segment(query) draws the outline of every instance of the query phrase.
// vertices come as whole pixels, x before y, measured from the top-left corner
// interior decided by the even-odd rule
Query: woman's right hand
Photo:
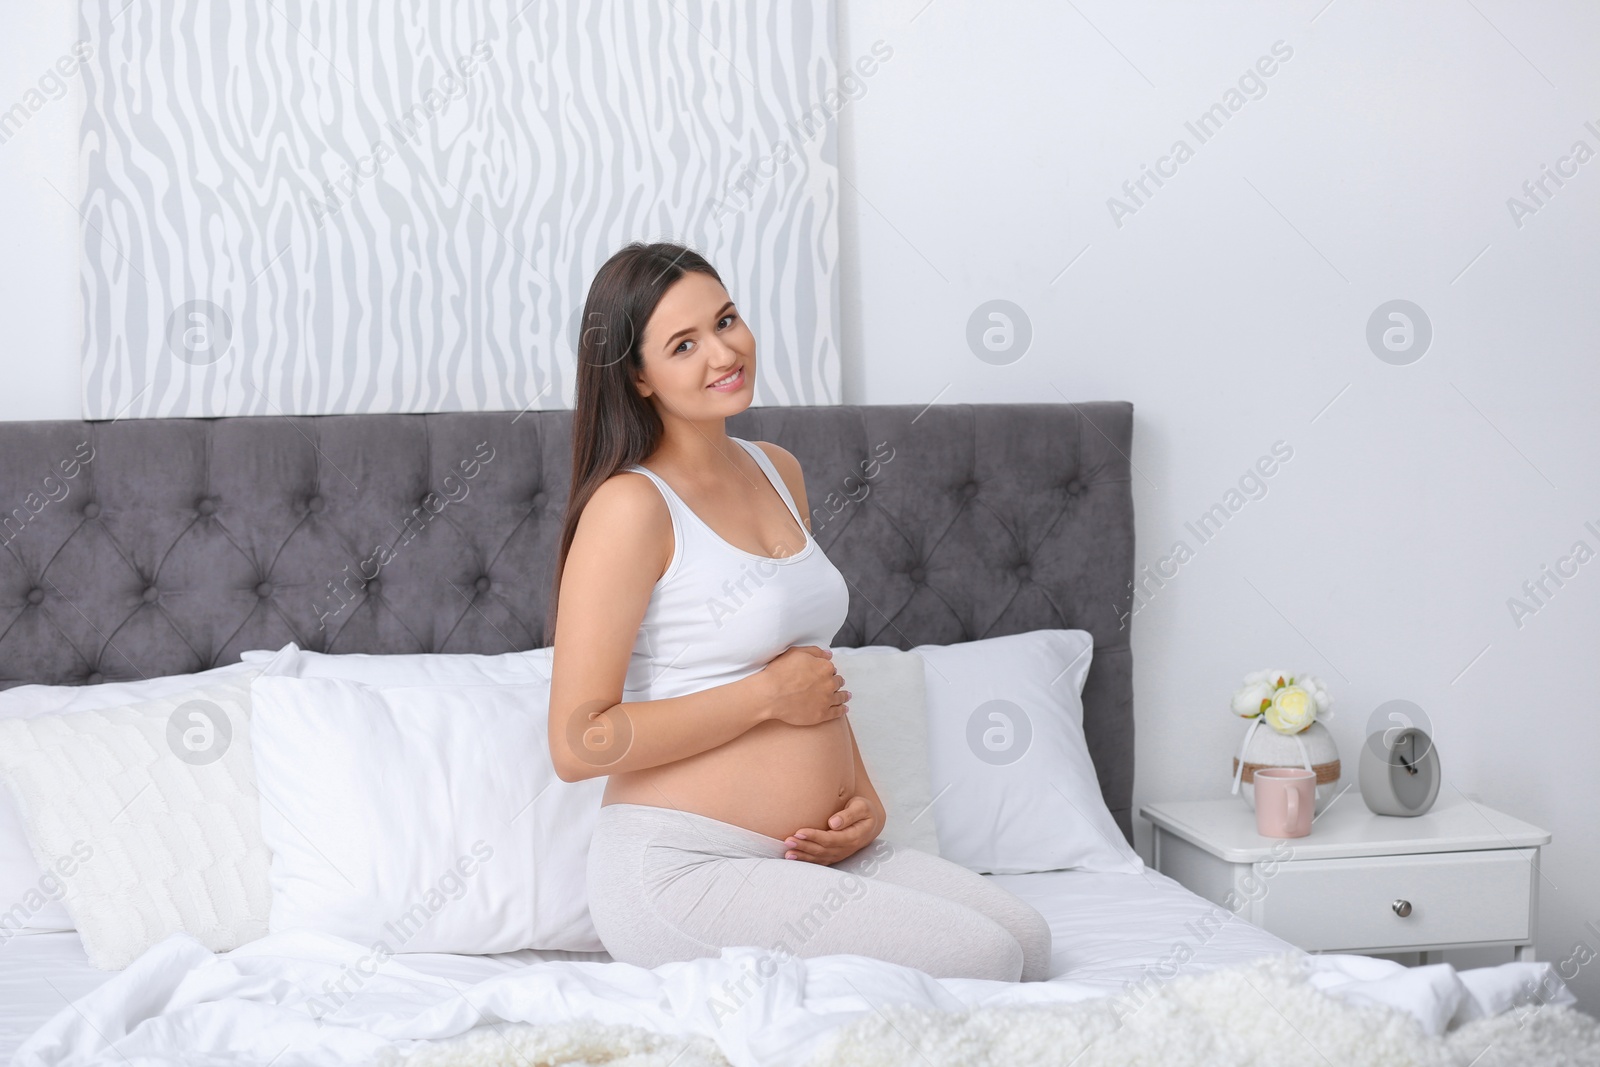
[[[760,673],[767,686],[767,718],[780,720],[798,726],[810,726],[835,719],[847,713],[850,693],[842,688],[843,680],[834,667],[831,651],[813,645],[792,646],[771,660]]]

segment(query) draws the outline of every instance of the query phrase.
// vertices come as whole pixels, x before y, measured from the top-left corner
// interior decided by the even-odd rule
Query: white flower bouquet
[[[1318,812],[1328,803],[1340,775],[1337,745],[1323,723],[1331,719],[1333,699],[1324,682],[1310,675],[1294,675],[1281,670],[1262,670],[1247,674],[1233,696],[1230,709],[1240,717],[1251,721],[1233,763],[1231,793],[1242,794],[1247,803],[1254,807],[1253,774],[1258,767],[1297,766],[1312,771],[1317,777],[1315,793]],[[1264,724],[1273,728],[1268,731],[1259,730]]]
[[[1311,675],[1291,675],[1279,670],[1263,670],[1247,674],[1232,700],[1232,711],[1240,716],[1249,719],[1260,717],[1277,732],[1288,735],[1299,733],[1316,721],[1331,719],[1332,697],[1324,683]]]

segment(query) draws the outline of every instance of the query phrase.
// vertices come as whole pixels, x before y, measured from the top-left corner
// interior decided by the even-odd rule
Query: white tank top
[[[754,674],[791,645],[816,645],[826,649],[845,621],[849,600],[846,580],[807,531],[781,476],[759,445],[731,437],[751,454],[806,535],[802,549],[783,558],[760,556],[735,547],[711,530],[658,475],[638,464],[622,469],[644,474],[656,484],[668,504],[675,546],[667,569],[654,586],[633,649],[624,685],[623,702],[671,698],[715,687]]]

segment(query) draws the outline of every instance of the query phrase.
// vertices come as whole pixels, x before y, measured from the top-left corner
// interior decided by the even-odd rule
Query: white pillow
[[[1145,866],[1107,810],[1083,733],[1081,692],[1092,660],[1092,636],[1085,631],[1058,629],[1035,631],[949,645],[920,645],[910,650],[923,657],[929,724],[929,761],[941,856],[981,873],[1009,874],[1065,869],[1136,874]],[[889,646],[868,646],[858,651],[881,651]]]
[[[339,678],[379,686],[525,684],[551,680],[553,651],[551,647],[500,654],[399,654],[319,653],[296,648],[294,660],[282,673],[305,678]],[[263,650],[253,650],[242,653],[243,661],[254,662],[272,658],[276,653]]]
[[[55,870],[74,862],[77,869],[65,881],[64,903],[79,932],[90,963],[103,971],[124,968],[154,943],[181,929],[215,952],[231,949],[265,935],[268,915],[267,850],[261,836],[249,741],[250,679],[257,670],[207,686],[191,688],[129,705],[0,722],[0,772],[23,818],[30,846],[39,865]]]
[[[127,705],[250,674],[281,653],[265,650],[254,654],[261,662],[241,662],[191,674],[162,676],[137,681],[78,686],[54,685],[24,685],[0,692],[0,721],[31,718],[46,714],[61,714]],[[8,911],[0,912],[0,945],[20,930],[73,930],[73,922],[60,901],[64,891],[59,870],[48,874],[33,857],[20,816],[8,790],[0,789],[0,902],[7,902]]]
[[[342,679],[262,677],[253,686],[252,738],[264,836],[272,852],[270,929],[310,928],[387,951],[483,954],[528,948],[604,952],[587,908],[586,859],[605,784],[603,776],[569,784],[555,776],[547,744],[548,684],[542,681],[513,685],[368,686]]]
[[[939,841],[935,824],[928,744],[928,717],[924,694],[924,668],[922,659],[913,653],[890,649],[872,652],[834,647],[834,665],[851,695],[849,720],[866,769],[887,813],[881,836],[902,845],[939,856]]]

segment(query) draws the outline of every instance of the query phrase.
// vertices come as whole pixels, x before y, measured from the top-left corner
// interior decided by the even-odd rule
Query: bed
[[[990,876],[1041,910],[1050,922],[1054,939],[1052,974],[1056,980],[1079,982],[1113,994],[1170,959],[1175,945],[1188,944],[1195,953],[1189,967],[1198,972],[1292,950],[1292,946],[1201,899],[1160,873],[1149,869],[1140,876],[1067,871]],[[32,934],[15,939],[0,955],[0,1062],[7,1062],[25,1039],[61,1010],[64,996],[74,999],[102,986],[114,973],[92,969],[74,932]],[[410,953],[406,962],[419,970],[469,984],[533,962],[554,960],[609,961],[609,954],[525,950],[486,956]]]
[[[541,646],[561,509],[568,487],[569,411],[0,424],[0,501],[34,501],[8,515],[0,568],[0,686],[85,684],[200,671],[288,641],[322,653],[498,653]],[[1078,1038],[1092,1064],[1159,1014],[1126,1009],[1208,977],[1341,994],[1315,1003],[1416,1021],[1415,1035],[1485,1054],[1484,1067],[1517,1044],[1498,1030],[1520,1001],[1540,1008],[1517,1033],[1590,1024],[1546,963],[1524,963],[1464,972],[1349,956],[1310,957],[1148,868],[1134,875],[1063,871],[991,876],[1042,911],[1055,935],[1051,982],[1015,984],[939,979],[845,955],[782,968],[738,1025],[710,1025],[684,992],[744,972],[754,949],[624,977],[604,953],[522,951],[482,957],[410,953],[390,999],[343,1027],[299,1029],[280,1018],[245,1038],[237,1013],[275,1000],[261,991],[262,969],[293,955],[308,975],[337,959],[339,946],[281,935],[217,958],[191,943],[162,944],[121,973],[92,969],[74,932],[23,934],[0,946],[0,1054],[9,1057],[33,1035],[21,1063],[156,1061],[239,1039],[281,1064],[351,1061],[405,1050],[419,1062],[448,1045],[462,1063],[536,1049],[558,1019],[576,1026],[585,1016],[675,1037],[678,1047],[634,1048],[642,1062],[792,1063],[893,1061],[895,1011],[944,1011],[923,1029],[977,1025],[983,1011],[1050,1002],[1057,1011],[1001,1030],[1028,1036],[1043,1063]],[[1134,569],[1131,403],[753,408],[728,421],[730,435],[782,443],[805,469],[814,535],[851,584],[850,611],[836,646],[946,644],[1054,627],[1092,634],[1094,658],[1082,695],[1083,731],[1107,811],[1131,844],[1134,726],[1129,610]],[[405,550],[360,597],[341,597],[335,583],[361,565],[362,546],[408,534]],[[459,495],[429,499],[430,490],[475,454],[482,470]],[[76,475],[41,496],[42,478],[87,448]],[[1085,1013],[1116,1001],[1116,1037],[1096,1030]],[[866,461],[885,442],[894,458],[870,468]],[[1327,1034],[1351,1030],[1351,1019],[1329,1017]],[[848,1025],[852,1045],[829,1046]]]

